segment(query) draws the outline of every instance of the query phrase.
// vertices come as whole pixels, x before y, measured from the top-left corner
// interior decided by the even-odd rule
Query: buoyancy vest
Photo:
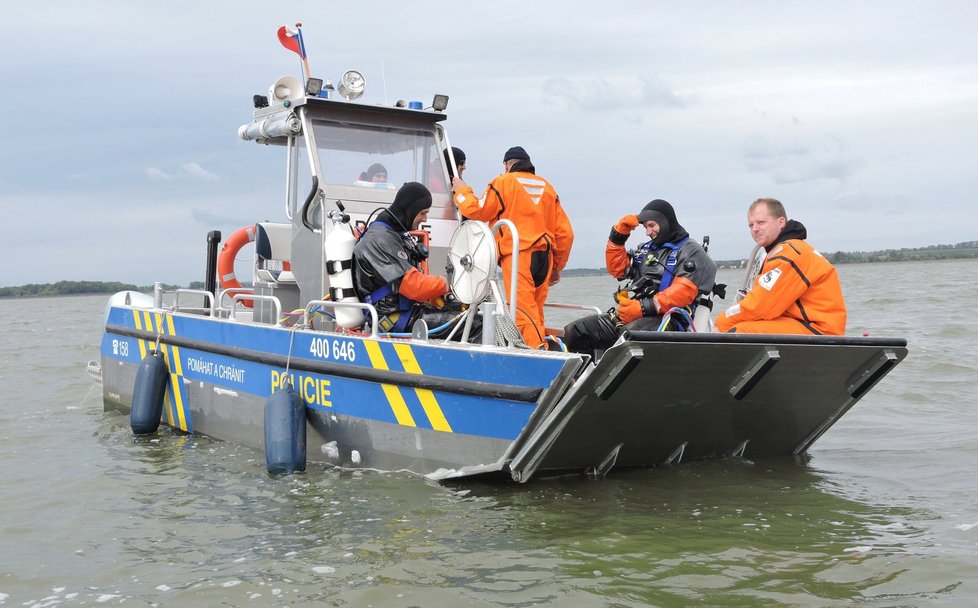
[[[650,240],[639,247],[634,254],[629,275],[632,279],[630,284],[635,285],[645,276],[650,276],[653,283],[647,291],[646,297],[669,287],[674,279],[678,265],[678,253],[681,246],[689,239],[688,235],[677,243],[665,243],[658,247]],[[646,272],[646,268],[656,263],[664,265],[659,281],[655,280],[656,271],[651,269]],[[669,250],[664,263],[658,259],[657,254],[663,249]]]

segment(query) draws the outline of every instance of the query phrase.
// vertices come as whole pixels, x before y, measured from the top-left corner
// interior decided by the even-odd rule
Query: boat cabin
[[[399,102],[394,106],[372,105],[335,97],[309,96],[294,78],[282,77],[271,87],[269,97],[255,96],[254,120],[238,129],[241,139],[285,149],[284,209],[281,223],[258,224],[255,294],[277,296],[284,309],[298,308],[329,293],[329,277],[326,270],[325,241],[333,226],[328,214],[341,210],[350,216],[350,227],[367,223],[378,211],[391,205],[398,188],[406,182],[421,182],[432,192],[433,204],[424,231],[430,253],[429,266],[433,274],[445,274],[448,244],[460,221],[451,198],[450,180],[444,150],[451,147],[442,124],[447,96],[436,96],[431,108],[423,109],[421,102]],[[255,319],[274,323],[271,308],[255,300]],[[380,164],[386,171],[386,177],[367,175],[368,169]]]

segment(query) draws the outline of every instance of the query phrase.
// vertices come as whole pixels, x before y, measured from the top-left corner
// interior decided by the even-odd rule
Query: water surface
[[[521,486],[500,482],[439,485],[411,475],[356,472],[314,466],[304,475],[274,479],[265,474],[263,454],[234,445],[164,432],[152,440],[132,437],[127,418],[102,412],[100,395],[85,372],[85,362],[97,357],[106,296],[0,301],[0,605],[330,606],[960,606],[978,604],[977,437],[978,334],[972,321],[977,289],[972,281],[978,262],[964,260],[839,266],[850,314],[849,334],[908,337],[911,355],[815,445],[806,459],[708,461],[660,469],[615,472],[603,479],[564,477]],[[553,299],[609,307],[615,283],[608,277],[567,278],[553,290]],[[900,288],[923,284],[940,300],[902,295]],[[721,279],[736,287],[740,271],[721,271]]]

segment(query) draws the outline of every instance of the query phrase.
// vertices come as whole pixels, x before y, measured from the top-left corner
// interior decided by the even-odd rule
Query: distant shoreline
[[[978,240],[954,245],[940,245],[923,248],[878,251],[870,252],[837,252],[826,254],[826,258],[834,264],[880,263],[978,258]],[[60,281],[55,283],[33,284],[11,287],[0,287],[0,298],[70,296],[78,295],[111,294],[126,290],[147,293],[153,292],[153,285],[145,286],[116,282],[88,281]],[[564,270],[561,274],[565,277],[605,275],[607,271],[603,268],[576,268]],[[719,269],[745,268],[747,262],[746,258],[735,260],[715,260]],[[194,289],[203,289],[202,282],[192,282],[188,287]],[[170,291],[184,286],[165,284],[163,288]]]
[[[880,263],[978,258],[978,240],[951,245],[940,245],[922,248],[874,251],[870,252],[836,252],[824,255],[834,265],[847,264]],[[606,274],[606,270],[602,268],[588,268],[584,269],[566,269],[562,272],[562,276],[586,276]],[[746,258],[732,260],[714,260],[719,269],[730,269],[745,268],[748,262]]]

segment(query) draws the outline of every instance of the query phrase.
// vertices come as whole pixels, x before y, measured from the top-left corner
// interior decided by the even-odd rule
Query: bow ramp
[[[711,457],[758,457],[802,454],[907,354],[906,340],[847,337],[630,332],[583,375],[515,451],[509,467],[515,480],[524,482],[545,471],[583,470],[602,475],[615,466],[650,466]]]

